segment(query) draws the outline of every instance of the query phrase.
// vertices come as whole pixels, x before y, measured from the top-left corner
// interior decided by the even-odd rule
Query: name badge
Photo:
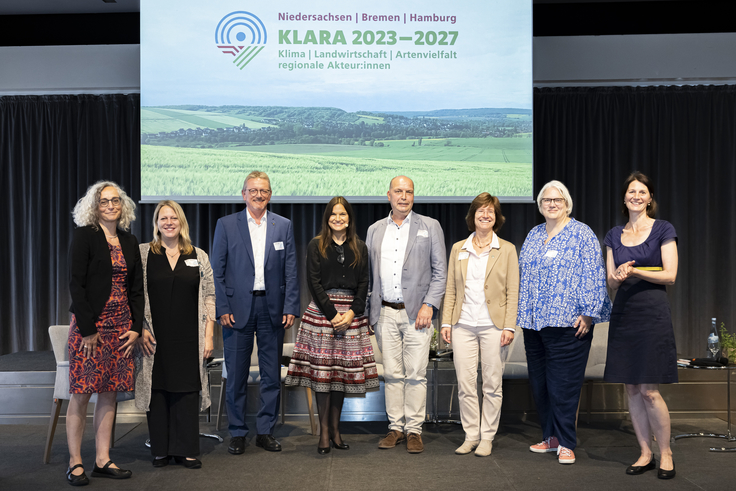
[[[186,259],[185,262],[186,266],[193,267],[198,267],[199,265],[198,260],[196,259]]]
[[[544,257],[546,257],[553,258],[557,256],[558,252],[559,251],[553,250],[549,250],[545,253]]]
[[[284,246],[283,242],[279,241],[280,242],[274,242],[274,246],[275,250],[284,250]]]
[[[469,252],[465,251],[461,251],[458,255],[458,260],[465,260],[469,258]]]
[[[428,237],[428,230],[418,230],[417,235],[419,237],[429,238]]]

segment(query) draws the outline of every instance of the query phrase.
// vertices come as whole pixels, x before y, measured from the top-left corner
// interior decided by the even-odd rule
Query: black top
[[[165,253],[166,249],[162,246],[162,254],[149,253],[147,265],[147,286],[156,346],[152,378],[152,389],[174,392],[188,392],[199,391],[201,384],[199,370],[199,336],[198,305],[200,272],[195,251],[187,255],[181,254],[173,271]]]
[[[341,265],[338,261],[338,254],[334,248],[338,245],[333,242],[327,249],[326,258],[321,255],[319,249],[319,239],[315,238],[310,241],[307,251],[307,276],[308,286],[313,299],[327,319],[332,319],[337,315],[337,311],[329,299],[326,290],[337,289],[352,290],[354,294],[354,299],[351,307],[356,317],[362,315],[365,310],[369,278],[368,251],[364,241],[357,240],[358,247],[361,252],[361,260],[355,267],[351,266],[356,256],[347,244],[343,244],[344,260]]]
[[[102,312],[110,296],[112,288],[112,259],[103,228],[94,229],[91,225],[74,229],[71,247],[69,253],[70,291],[72,302],[69,311],[75,314],[77,325],[83,337],[97,333],[95,323]],[[141,260],[137,237],[120,229],[116,230],[127,267],[127,294],[132,320],[131,330],[141,334],[144,306],[144,298]]]

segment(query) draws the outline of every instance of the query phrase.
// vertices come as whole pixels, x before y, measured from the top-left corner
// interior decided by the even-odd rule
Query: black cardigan
[[[112,287],[112,265],[110,253],[104,231],[101,227],[95,231],[91,225],[75,229],[69,254],[70,290],[72,301],[69,311],[75,314],[77,325],[83,337],[97,333],[95,323],[102,312],[110,296]],[[144,307],[143,274],[139,247],[137,237],[118,228],[117,234],[127,266],[127,292],[132,321],[132,330],[141,334]]]

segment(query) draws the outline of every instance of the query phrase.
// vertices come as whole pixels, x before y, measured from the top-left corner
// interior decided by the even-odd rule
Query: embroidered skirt
[[[366,316],[355,317],[347,330],[340,332],[335,331],[330,322],[312,301],[303,315],[285,383],[288,386],[299,386],[310,387],[317,392],[339,391],[351,394],[362,393],[379,387],[379,382],[374,355],[368,331],[368,320]],[[340,314],[349,310],[353,300],[352,292],[341,290],[331,290],[327,292],[331,301]]]

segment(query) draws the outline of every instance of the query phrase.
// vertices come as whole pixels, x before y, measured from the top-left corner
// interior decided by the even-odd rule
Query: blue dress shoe
[[[263,435],[257,435],[256,440],[256,446],[261,447],[268,451],[274,452],[278,452],[282,450],[281,444],[270,434],[265,434]]]

